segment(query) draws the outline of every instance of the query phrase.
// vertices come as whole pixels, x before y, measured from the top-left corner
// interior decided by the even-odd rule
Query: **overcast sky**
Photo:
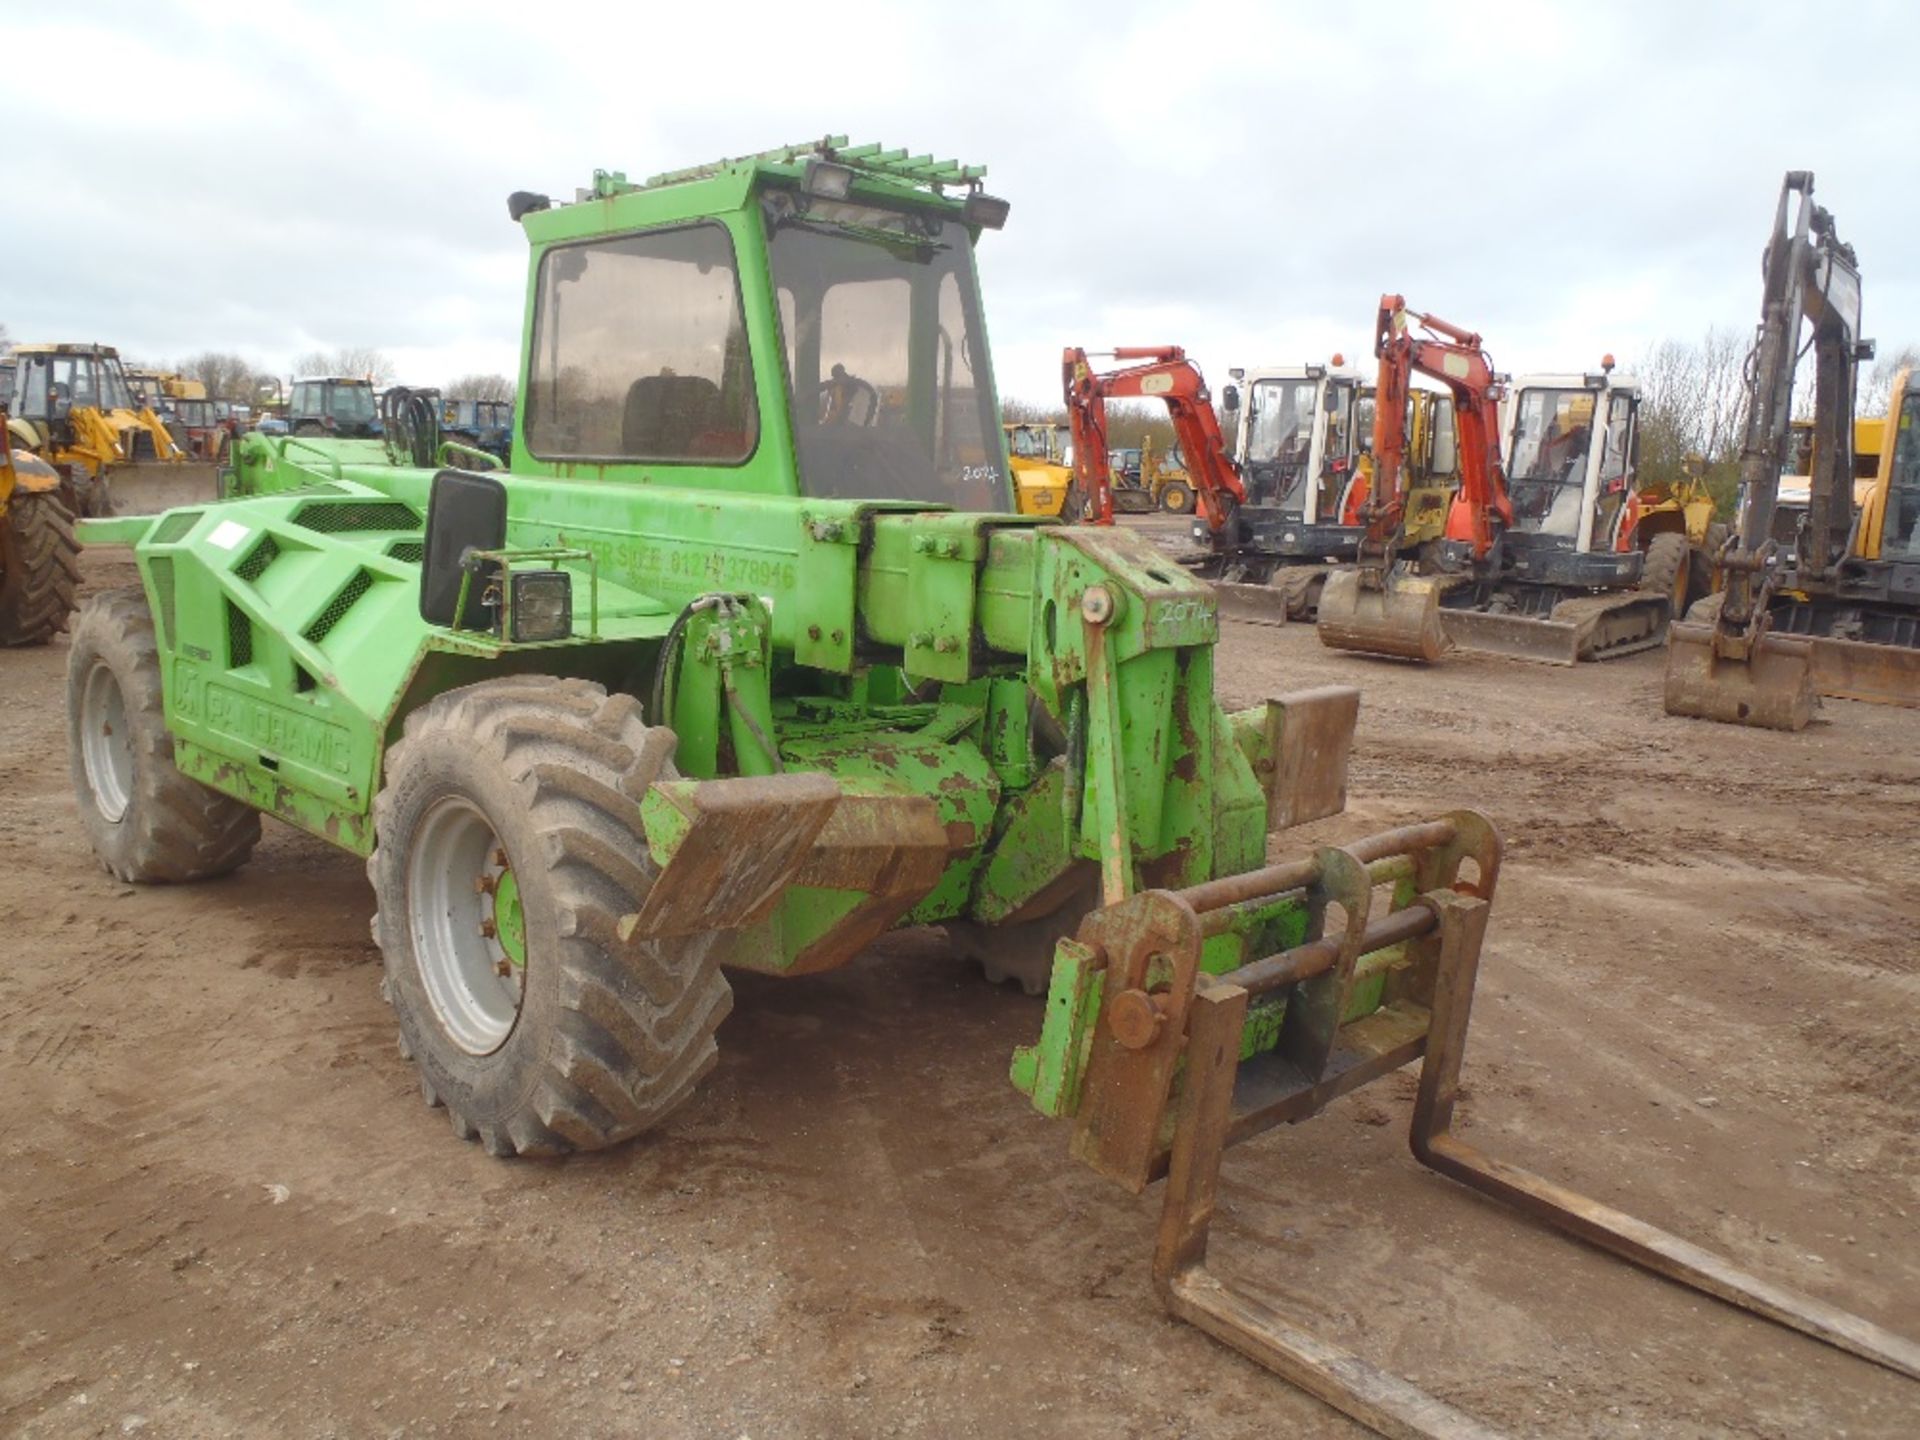
[[[644,174],[836,132],[989,165],[988,188],[1013,202],[1010,224],[979,250],[1002,395],[1057,401],[1061,346],[1183,343],[1220,384],[1227,367],[1360,353],[1381,291],[1480,331],[1503,370],[1584,368],[1609,349],[1629,363],[1655,340],[1756,321],[1759,259],[1783,170],[1806,167],[1863,264],[1866,330],[1886,350],[1920,338],[1920,155],[1912,130],[1920,24],[1911,5],[1857,3],[1301,4],[841,4],[355,3],[234,5],[230,0],[32,5],[5,0],[9,102],[0,316],[15,340],[99,340],[148,360],[226,348],[283,373],[299,352],[362,343],[387,350],[413,384],[517,367],[526,247],[503,202],[515,188],[568,196],[598,167]]]

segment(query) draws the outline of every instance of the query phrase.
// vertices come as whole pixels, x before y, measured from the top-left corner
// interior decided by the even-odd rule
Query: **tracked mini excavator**
[[[1215,582],[1223,616],[1267,624],[1315,620],[1325,580],[1335,569],[1355,561],[1365,528],[1360,514],[1371,491],[1375,388],[1335,354],[1331,366],[1274,367],[1232,372],[1237,384],[1226,389],[1223,421],[1235,438],[1233,455],[1250,498],[1235,511],[1228,533],[1217,537],[1196,517],[1191,536],[1201,553],[1182,562]],[[1408,445],[1400,466],[1406,490],[1401,529],[1403,547],[1412,550],[1443,535],[1450,499],[1458,484],[1451,398],[1429,388],[1408,391]]]
[[[1854,249],[1838,239],[1832,215],[1814,203],[1812,172],[1787,173],[1763,261],[1764,299],[1749,375],[1749,403],[1741,455],[1742,503],[1737,530],[1719,560],[1724,590],[1702,601],[1672,633],[1665,688],[1667,713],[1795,732],[1809,724],[1818,694],[1910,706],[1920,704],[1920,439],[1913,428],[1920,409],[1905,373],[1898,378],[1873,486],[1857,513],[1853,507],[1856,367],[1873,352],[1860,338],[1861,281]],[[1811,328],[1815,391],[1807,509],[1792,546],[1782,547],[1776,534],[1779,482],[1791,429],[1792,392],[1804,324]]]
[[[1586,375],[1524,377],[1510,399],[1510,424],[1501,424],[1507,384],[1493,369],[1480,336],[1430,315],[1409,311],[1400,295],[1383,295],[1376,319],[1377,388],[1372,490],[1363,509],[1366,525],[1355,568],[1329,577],[1317,619],[1322,640],[1331,648],[1424,661],[1437,660],[1450,646],[1564,664],[1616,656],[1658,645],[1671,615],[1667,594],[1639,590],[1646,559],[1629,543],[1636,386],[1613,377],[1611,365]],[[1407,396],[1415,372],[1441,382],[1452,394],[1460,484],[1449,508],[1443,538],[1415,545],[1408,534]]]
[[[1132,533],[1013,514],[973,249],[1008,213],[972,167],[840,138],[635,180],[601,171],[573,205],[522,192],[508,202],[531,247],[522,393],[509,467],[482,474],[441,441],[423,463],[350,440],[249,435],[237,445],[234,498],[159,516],[88,522],[86,539],[131,543],[142,584],[92,597],[73,627],[68,713],[79,817],[105,866],[128,882],[193,881],[242,866],[268,812],[368,862],[387,997],[425,1101],[494,1155],[558,1155],[615,1145],[666,1121],[713,1068],[733,971],[805,979],[848,963],[889,926],[948,925],[1002,956],[1056,925],[1037,1040],[1011,1059],[1013,1085],[1072,1132],[1071,1153],[1133,1192],[1164,1185],[1153,1279],[1170,1310],[1386,1435],[1483,1435],[1470,1418],[1318,1337],[1232,1280],[1207,1254],[1223,1152],[1406,1066],[1419,1066],[1412,1148],[1427,1166],[1643,1266],[1913,1376],[1920,1347],[1483,1153],[1451,1130],[1468,1020],[1503,851],[1492,823],[1468,809],[1270,863],[1268,833],[1341,808],[1357,691],[1292,693],[1232,714],[1215,699],[1217,616],[1212,591]],[[1156,350],[1139,391],[1199,406],[1197,373]],[[860,408],[817,402],[837,382],[880,397]],[[1199,424],[1188,463],[1226,459]],[[860,303],[874,285],[902,290],[899,306]]]
[[[1112,525],[1117,505],[1108,442],[1107,401],[1122,398],[1161,399],[1167,404],[1197,514],[1212,534],[1224,534],[1233,511],[1246,499],[1241,479],[1232,461],[1202,373],[1179,346],[1119,347],[1101,357],[1137,363],[1106,371],[1094,370],[1089,351],[1071,346],[1063,354],[1063,391],[1073,442],[1073,485],[1064,514],[1100,525]],[[1143,471],[1138,512],[1160,509],[1150,478]]]

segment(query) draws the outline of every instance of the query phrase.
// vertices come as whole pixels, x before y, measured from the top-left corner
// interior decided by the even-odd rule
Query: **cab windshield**
[[[780,193],[768,195],[763,212],[779,309],[801,490],[820,497],[929,501],[972,512],[1012,509],[1000,438],[1001,430],[976,291],[969,231],[955,219]]]
[[[1580,525],[1587,456],[1592,442],[1595,396],[1587,389],[1528,387],[1518,393],[1507,477],[1517,530],[1576,536]]]
[[[1049,427],[1017,426],[1009,430],[1009,447],[1014,457],[1042,462],[1054,462],[1058,456],[1054,433]]]
[[[1283,505],[1296,497],[1310,454],[1317,384],[1310,379],[1258,380],[1250,388],[1245,460],[1254,487],[1250,499],[1263,503]]]
[[[326,412],[342,424],[359,424],[372,422],[375,415],[375,401],[371,387],[362,385],[334,385],[328,398]]]
[[[1890,417],[1888,423],[1895,427],[1892,443],[1890,485],[1887,497],[1881,552],[1884,558],[1920,558],[1920,391],[1909,391],[1904,397],[1897,417]]]
[[[99,361],[99,397],[97,403],[104,409],[135,409],[131,393],[118,358],[102,357]]]

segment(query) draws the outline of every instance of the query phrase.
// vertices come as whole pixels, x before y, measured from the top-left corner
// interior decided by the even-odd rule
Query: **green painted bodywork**
[[[419,575],[433,471],[396,465],[380,442],[248,436],[237,446],[224,501],[116,527],[134,546],[159,636],[175,755],[185,772],[359,855],[369,853],[384,757],[410,711],[446,690],[512,672],[585,677],[663,705],[679,738],[678,767],[693,780],[811,770],[831,775],[844,795],[930,803],[947,842],[944,868],[902,922],[1028,920],[1080,892],[1104,859],[1126,888],[1187,885],[1263,864],[1269,800],[1256,776],[1261,717],[1228,717],[1213,698],[1216,612],[1211,589],[1125,531],[1065,527],[1011,513],[957,512],[916,501],[827,499],[802,493],[760,197],[798,184],[799,156],[726,163],[640,187],[602,174],[584,201],[529,213],[529,338],[541,258],[554,245],[700,220],[724,225],[733,243],[757,401],[758,444],[740,465],[549,462],[528,451],[520,405],[507,487],[507,558],[539,552],[573,578],[575,634],[535,645],[422,620]],[[1042,1109],[1070,1108],[1094,999],[1083,968],[1056,966],[1046,1035],[1015,1071]],[[779,974],[866,898],[860,890],[793,884],[770,918],[740,932],[730,963]],[[1305,912],[1292,900],[1244,917],[1206,947],[1207,968],[1223,970],[1300,938]],[[963,199],[912,179],[913,159],[855,173],[861,202],[958,216]],[[671,805],[646,803],[634,817],[658,855],[671,854],[686,821]],[[1095,647],[1082,600],[1097,585],[1114,607]],[[1269,1005],[1249,1024],[1250,1045],[1279,1023]]]

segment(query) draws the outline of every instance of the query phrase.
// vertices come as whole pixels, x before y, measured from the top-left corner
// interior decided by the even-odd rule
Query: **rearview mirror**
[[[1224,387],[1222,394],[1222,408],[1226,410],[1237,410],[1240,403],[1240,395],[1237,386],[1230,384]]]
[[[471,563],[468,558],[473,552],[501,550],[506,540],[507,490],[497,478],[445,469],[436,475],[431,488],[421,578],[420,615],[428,623],[463,629],[494,629],[495,617],[485,598],[491,582],[497,579],[499,568],[494,562]],[[456,617],[463,577],[471,573],[465,609]]]

